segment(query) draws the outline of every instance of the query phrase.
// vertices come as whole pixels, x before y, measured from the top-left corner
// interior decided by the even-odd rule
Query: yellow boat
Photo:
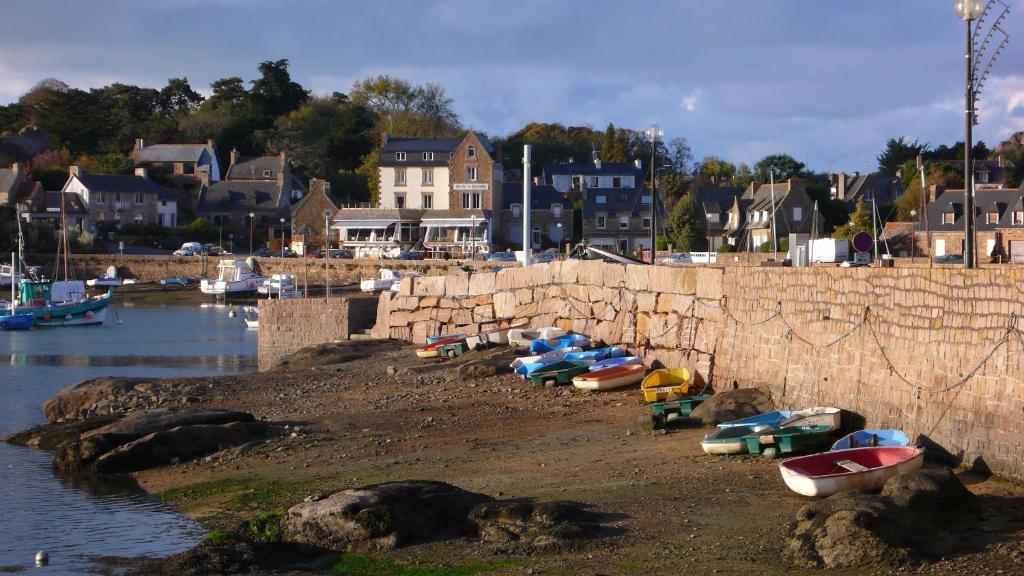
[[[667,368],[654,370],[643,379],[641,386],[646,402],[660,402],[689,396],[699,391],[692,389],[701,385],[695,382],[695,380],[690,370],[686,368]]]

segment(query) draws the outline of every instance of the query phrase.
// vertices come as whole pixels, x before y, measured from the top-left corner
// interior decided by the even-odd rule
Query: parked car
[[[224,251],[222,247],[216,244],[208,243],[203,246],[205,253],[212,256],[216,256],[222,254]]]
[[[345,249],[332,249],[328,252],[331,259],[350,259],[354,258],[354,254],[351,250]]]
[[[174,251],[173,254],[177,256],[190,256],[201,255],[205,253],[205,248],[200,242],[184,242],[179,249]]]
[[[964,260],[962,255],[958,254],[948,254],[940,256],[936,256],[933,260],[935,264],[963,264]]]
[[[494,262],[516,262],[516,257],[513,252],[494,252],[487,257],[487,261]]]
[[[283,251],[281,255],[286,258],[294,258],[298,257],[298,255],[295,251],[290,248],[286,247]]]
[[[670,264],[693,263],[693,257],[688,253],[680,253],[676,254],[672,254],[668,256],[661,258],[659,262],[662,264]]]
[[[324,257],[323,251],[319,250],[308,252],[305,256],[306,259],[319,259]]]
[[[269,248],[263,247],[256,249],[252,252],[252,256],[259,257],[267,257],[275,255]]]
[[[419,251],[400,252],[397,257],[398,260],[424,260],[424,253]]]
[[[540,252],[532,255],[532,263],[543,263],[550,262],[555,260],[555,254],[551,252]]]

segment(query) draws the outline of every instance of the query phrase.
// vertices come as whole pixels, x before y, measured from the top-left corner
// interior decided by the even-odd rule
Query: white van
[[[179,256],[192,256],[201,254],[205,252],[204,246],[198,242],[186,242],[177,250],[172,254]]]

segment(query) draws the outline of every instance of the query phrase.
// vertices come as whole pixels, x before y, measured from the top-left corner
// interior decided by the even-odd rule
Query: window
[[[475,182],[477,179],[477,168],[474,166],[466,166],[465,169],[465,177],[467,181],[471,182]]]
[[[943,215],[943,224],[953,224],[954,222],[954,213],[952,212],[944,212]]]
[[[395,169],[395,185],[400,186],[404,186],[406,183],[406,169]]]
[[[470,194],[464,192],[462,195],[462,199],[461,204],[463,209],[469,209],[471,203]]]
[[[644,217],[642,220],[642,224],[643,228],[648,229],[650,229],[651,225],[651,221],[649,217]]]
[[[433,185],[433,169],[423,169],[422,174],[422,185]]]
[[[651,195],[649,194],[645,194],[641,195],[641,203],[644,204],[649,205],[651,202]]]
[[[627,216],[620,216],[619,219],[619,226],[621,230],[623,230],[628,229],[629,225],[629,217]]]
[[[266,178],[271,178],[272,176],[272,170],[266,169],[264,170],[263,171],[263,177]]]
[[[986,224],[994,224],[998,223],[999,216],[997,212],[987,212],[986,215]]]
[[[622,186],[622,178],[620,177],[613,177],[612,180],[612,187],[617,188],[623,187]]]
[[[597,176],[591,176],[589,179],[589,186],[595,188],[599,187],[599,180]]]
[[[607,196],[605,195],[596,195],[595,200],[596,204],[607,204]]]
[[[99,194],[99,198],[98,202],[101,203],[106,203],[107,199],[106,192],[101,191]]]
[[[434,153],[432,152],[424,152],[423,155],[423,160],[426,161],[433,161],[434,159]]]
[[[429,209],[433,208],[433,194],[424,194],[422,198],[422,207],[425,209]]]
[[[472,208],[477,209],[481,207],[481,193],[472,193],[471,196],[471,200]]]
[[[720,214],[716,212],[707,213],[707,222],[709,223],[716,224],[720,222]]]
[[[467,157],[470,158],[475,158],[476,156],[476,150],[475,146],[470,145],[467,149]]]
[[[754,214],[752,211],[748,211],[747,217],[748,221],[753,221],[754,219]]]
[[[160,203],[161,207],[167,207],[167,202],[165,201],[161,201]]]
[[[541,245],[541,231],[539,227],[535,227],[532,229],[531,240],[533,247],[539,248]]]
[[[606,229],[606,215],[596,215],[596,228],[601,229]]]
[[[121,201],[121,195],[118,191],[118,193],[115,193],[115,201],[116,203],[120,203]]]
[[[135,203],[138,204],[143,204],[143,193],[141,192],[136,192],[135,195]]]
[[[793,209],[793,220],[798,222],[803,220],[802,219],[802,207],[798,206],[794,206]]]
[[[511,204],[511,213],[513,218],[521,218],[522,207],[520,204]]]
[[[978,183],[989,183],[989,170],[983,170],[976,173],[976,179]]]
[[[557,219],[561,218],[562,208],[562,204],[552,204],[551,209],[552,217]]]
[[[396,208],[401,209],[405,207],[405,201],[406,199],[404,194],[396,194],[395,198],[395,202]]]
[[[406,152],[396,152],[396,161],[406,161],[407,157],[407,156]]]
[[[1019,225],[1024,224],[1024,211],[1013,211],[1012,223],[1015,225]]]

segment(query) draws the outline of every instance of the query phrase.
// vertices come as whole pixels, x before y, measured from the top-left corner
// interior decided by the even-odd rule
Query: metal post
[[[774,188],[774,167],[772,166],[769,171],[770,177],[771,208],[772,210],[771,230],[773,249],[773,259],[778,260],[777,234],[776,227],[776,210]]]
[[[871,194],[872,208],[872,221],[873,241],[875,265],[878,266],[878,261],[879,257],[878,248],[877,215],[877,207],[874,193]]]
[[[972,157],[972,131],[974,116],[974,100],[972,28],[971,21],[966,20],[966,47],[965,138],[964,146],[965,218],[964,261],[965,268],[971,268],[975,267],[974,248],[974,179]]]
[[[471,215],[471,227],[470,231],[471,247],[471,252],[470,259],[473,260],[475,259],[475,246],[476,248],[475,239],[475,215]]]
[[[932,245],[930,228],[927,205],[928,207],[929,190],[926,184],[925,164],[922,155],[919,154],[917,158],[918,167],[921,179],[922,195],[922,214],[926,231],[926,236],[929,264],[931,268],[934,255],[932,253]]]
[[[531,246],[532,242],[532,232],[530,219],[531,205],[531,163],[532,145],[524,143],[523,154],[523,253],[524,251],[523,265],[527,267],[530,263]]]
[[[251,211],[249,214],[250,225],[249,228],[250,228],[249,233],[249,255],[251,256],[253,252],[253,238],[254,218],[255,214]]]
[[[325,240],[324,244],[325,272],[325,297],[329,299],[331,295],[330,278],[330,248],[329,231],[330,213],[329,209],[324,211],[325,219]]]
[[[652,128],[651,139],[651,195],[650,210],[651,232],[650,236],[651,250],[651,264],[656,264],[656,239],[657,235],[656,204],[656,178],[655,157],[657,137],[656,133]]]

